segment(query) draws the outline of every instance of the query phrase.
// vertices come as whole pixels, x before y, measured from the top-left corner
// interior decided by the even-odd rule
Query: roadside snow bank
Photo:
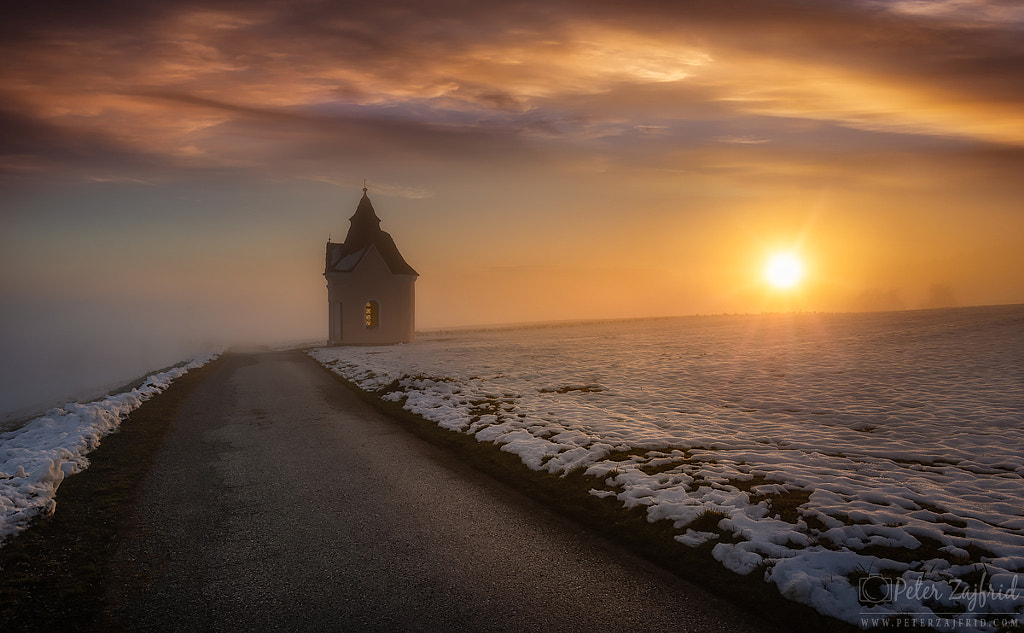
[[[1006,306],[912,313],[695,318],[435,334],[404,346],[316,349],[309,355],[354,384],[450,430],[464,433],[518,455],[527,467],[558,474],[581,468],[597,479],[591,494],[618,500],[626,508],[646,507],[649,521],[671,520],[683,545],[708,548],[715,560],[738,574],[755,574],[776,585],[783,596],[860,627],[887,626],[888,618],[913,617],[940,631],[998,631],[1001,622],[1024,623],[1024,415],[1024,306]]]
[[[63,479],[88,467],[87,454],[99,445],[101,438],[117,430],[122,420],[145,401],[166,389],[170,383],[192,369],[200,367],[217,358],[217,353],[196,358],[180,366],[151,375],[139,387],[86,404],[68,403],[62,408],[54,408],[18,429],[0,434],[0,544],[26,528],[32,519],[41,513],[51,515],[56,506],[55,494]]]

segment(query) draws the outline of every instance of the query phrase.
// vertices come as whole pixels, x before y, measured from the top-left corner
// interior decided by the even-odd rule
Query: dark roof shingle
[[[380,222],[364,189],[364,193],[354,214],[350,219],[350,227],[344,242],[340,244],[331,242],[327,243],[325,272],[351,272],[372,245],[376,247],[392,274],[419,275],[403,258],[390,234],[380,229]]]

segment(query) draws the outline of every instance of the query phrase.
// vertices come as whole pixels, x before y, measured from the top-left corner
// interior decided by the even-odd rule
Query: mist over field
[[[55,305],[43,309],[3,310],[0,322],[0,423],[37,413],[46,408],[63,405],[67,401],[96,398],[145,374],[216,348],[215,338],[192,333],[190,327],[198,326],[195,332],[216,331],[201,324],[181,325],[188,317],[187,313],[165,315],[160,318],[146,318],[136,312],[105,310],[95,306],[78,306],[72,309]]]
[[[422,275],[417,283],[417,328],[512,322],[730,313],[881,311],[1023,303],[1024,169],[1024,13],[1016,4],[992,0],[917,2],[906,0],[743,0],[727,3],[555,0],[519,3],[411,2],[109,2],[5,2],[0,12],[0,413],[100,388],[217,345],[325,339],[324,243],[343,237],[363,186],[408,263]],[[788,252],[803,265],[799,283],[783,288],[764,283],[765,261]]]

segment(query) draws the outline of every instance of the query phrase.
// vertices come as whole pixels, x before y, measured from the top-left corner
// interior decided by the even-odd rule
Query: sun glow
[[[766,264],[764,271],[765,277],[774,288],[785,289],[791,288],[799,283],[803,276],[803,264],[797,256],[791,253],[777,253],[771,257]]]

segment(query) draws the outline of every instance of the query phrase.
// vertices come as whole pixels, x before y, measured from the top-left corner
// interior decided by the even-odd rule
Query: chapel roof
[[[419,275],[403,258],[390,234],[380,228],[380,219],[376,214],[364,187],[363,193],[356,210],[350,219],[350,227],[344,242],[340,244],[328,242],[327,247],[325,272],[349,272],[353,270],[371,246],[375,247],[392,274]]]

